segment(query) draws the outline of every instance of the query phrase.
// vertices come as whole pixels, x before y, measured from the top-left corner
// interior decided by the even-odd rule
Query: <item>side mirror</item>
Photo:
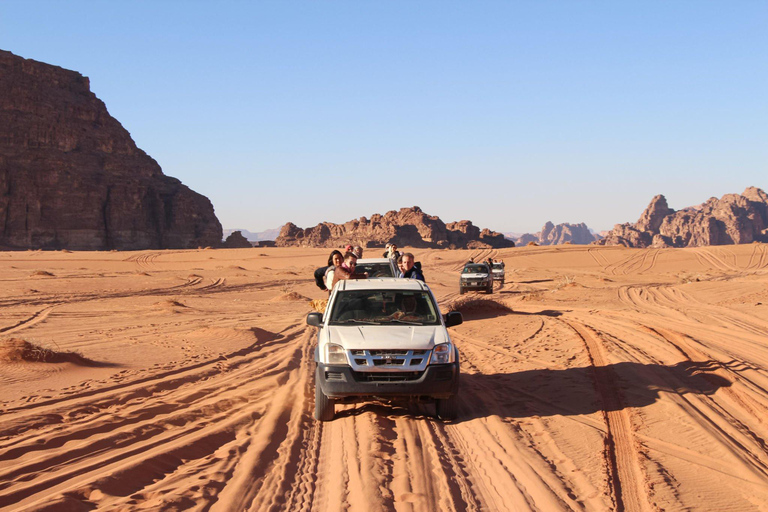
[[[323,322],[322,320],[323,316],[320,312],[312,312],[307,315],[306,322],[309,326],[321,327]]]
[[[463,317],[461,312],[448,312],[444,317],[446,327],[451,327],[457,325],[463,324]]]

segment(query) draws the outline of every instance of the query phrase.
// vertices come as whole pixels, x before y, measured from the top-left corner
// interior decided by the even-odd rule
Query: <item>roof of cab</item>
[[[338,290],[356,290],[379,289],[425,290],[429,290],[427,286],[424,282],[416,279],[398,278],[376,278],[374,279],[352,279],[339,281],[337,284]]]
[[[361,258],[357,259],[357,264],[361,264],[380,263],[389,264],[390,260],[387,258]]]

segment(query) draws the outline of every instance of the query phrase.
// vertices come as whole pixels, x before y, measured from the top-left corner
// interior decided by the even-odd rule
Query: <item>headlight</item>
[[[454,351],[452,345],[449,343],[443,343],[435,346],[432,352],[430,360],[430,364],[446,364],[454,362]]]
[[[348,364],[344,348],[340,345],[334,344],[328,344],[325,348],[325,357],[327,364]]]

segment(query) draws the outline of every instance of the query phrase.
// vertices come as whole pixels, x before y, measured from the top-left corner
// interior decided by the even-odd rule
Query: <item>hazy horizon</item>
[[[210,199],[223,226],[262,232],[291,222],[305,228],[326,221],[335,223],[416,205],[447,222],[467,219],[480,227],[502,232],[537,232],[546,221],[584,223],[597,232],[637,219],[654,195],[663,194],[675,210],[753,186],[764,188],[768,157],[768,67],[768,2],[693,2],[419,2],[358,3],[344,2],[71,2],[6,0],[0,4],[0,48],[21,56],[74,70],[90,78],[91,88],[144,151],[158,161],[164,171]]]

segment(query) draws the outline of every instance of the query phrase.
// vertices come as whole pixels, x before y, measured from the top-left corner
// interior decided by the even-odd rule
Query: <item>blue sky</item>
[[[662,192],[675,209],[751,186],[768,187],[768,2],[764,1],[449,1],[219,1],[73,1],[1,0],[0,5],[0,49],[77,71],[90,78],[91,88],[143,149],[158,161],[164,172],[210,198],[224,227],[262,231],[291,221],[304,228],[325,221],[338,222],[415,205],[447,222],[464,219],[498,231],[537,232],[545,222],[585,222],[595,230],[609,229],[616,223],[636,220],[654,195]]]

